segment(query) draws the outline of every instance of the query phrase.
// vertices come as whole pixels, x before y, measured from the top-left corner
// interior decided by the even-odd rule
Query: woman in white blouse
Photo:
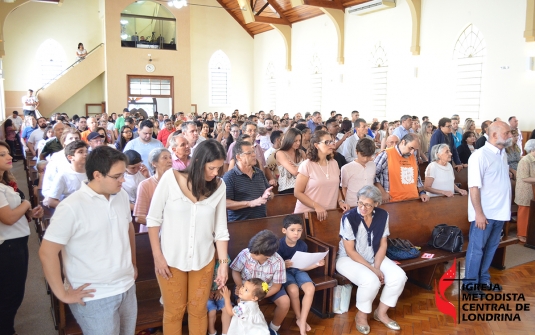
[[[0,275],[0,333],[15,334],[14,323],[16,313],[23,300],[28,267],[28,238],[30,231],[28,224],[28,219],[37,218],[43,216],[43,210],[40,205],[32,209],[29,200],[22,200],[17,188],[16,180],[10,172],[12,165],[12,158],[9,145],[5,141],[0,141],[0,273],[9,275]]]
[[[357,193],[362,187],[368,185],[372,186],[374,184],[376,169],[374,161],[376,148],[373,140],[366,138],[364,138],[359,140],[356,146],[357,158],[353,161],[345,165],[341,169],[341,182],[342,192],[346,202],[351,207],[356,207],[358,202]]]
[[[188,314],[188,326],[190,334],[207,334],[207,302],[209,297],[215,263],[214,241],[218,254],[219,264],[216,281],[219,289],[226,284],[228,276],[227,246],[229,238],[226,214],[226,185],[217,175],[223,166],[226,154],[222,144],[212,139],[200,143],[195,150],[188,168],[182,172],[171,169],[163,174],[154,193],[147,218],[147,224],[158,281],[162,294],[164,309],[163,329],[165,334],[182,334],[182,321],[186,306]]]
[[[424,189],[430,197],[442,195],[450,197],[456,192],[462,195],[466,195],[467,191],[461,189],[455,185],[454,180],[455,178],[453,168],[450,163],[452,155],[448,144],[438,144],[432,147],[431,152],[431,162],[426,169],[425,174]]]

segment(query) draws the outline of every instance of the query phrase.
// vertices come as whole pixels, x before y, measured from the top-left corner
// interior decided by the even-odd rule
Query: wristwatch
[[[426,194],[426,192],[427,191],[423,190],[419,192],[419,195]]]

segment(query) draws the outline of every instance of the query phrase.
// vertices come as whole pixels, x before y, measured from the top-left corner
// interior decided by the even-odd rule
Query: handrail
[[[55,81],[71,68],[75,66],[76,64],[80,62],[80,59],[79,59],[65,69],[53,78],[46,83],[40,88],[36,91],[35,96],[37,96],[40,91],[45,89],[49,84]],[[100,47],[104,45],[104,43],[101,43],[95,47],[87,53],[85,57],[89,56],[91,53]]]

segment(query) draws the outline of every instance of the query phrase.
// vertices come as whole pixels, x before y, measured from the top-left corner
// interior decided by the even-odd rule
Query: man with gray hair
[[[189,143],[182,133],[174,136],[170,140],[170,145],[169,149],[172,153],[172,168],[179,171],[182,171],[186,169],[190,162],[190,158],[191,150],[189,146]]]
[[[310,128],[312,133],[314,132],[316,127],[322,123],[322,117],[320,112],[318,111],[317,111],[313,113],[311,118],[307,123],[307,127]]]
[[[341,145],[342,149],[338,151],[345,157],[347,164],[353,161],[357,158],[356,147],[359,140],[364,138],[368,138],[373,140],[368,134],[367,136],[368,130],[368,126],[365,120],[361,118],[359,118],[354,121],[354,127],[355,133],[351,136]]]
[[[471,223],[468,248],[466,255],[466,271],[463,286],[466,291],[472,294],[482,294],[480,287],[476,284],[487,285],[487,289],[501,291],[501,285],[491,283],[489,268],[500,241],[504,222],[509,221],[511,217],[511,184],[509,176],[509,169],[505,148],[512,145],[512,137],[509,125],[501,121],[496,121],[489,126],[487,131],[488,139],[483,146],[471,155],[468,162],[468,185],[469,189],[468,218]]]
[[[206,140],[205,138],[199,135],[197,126],[195,122],[193,121],[188,121],[184,123],[181,126],[182,133],[188,142],[191,150],[191,154],[193,155],[193,153],[197,145],[202,142]]]
[[[396,135],[399,139],[403,139],[404,136],[410,133],[413,133],[412,126],[412,116],[408,115],[403,115],[400,120],[401,124],[393,131],[393,135]]]
[[[427,202],[429,198],[424,189],[424,186],[419,175],[418,166],[414,152],[420,148],[420,143],[418,135],[410,133],[402,138],[399,144],[382,152],[375,158],[376,170],[375,186],[381,191],[383,198],[383,202],[398,201],[420,198],[423,202]]]

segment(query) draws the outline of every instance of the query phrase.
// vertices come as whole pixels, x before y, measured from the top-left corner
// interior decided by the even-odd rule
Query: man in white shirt
[[[33,90],[29,89],[26,95],[22,97],[23,111],[25,116],[30,115],[34,116],[35,118],[35,111],[38,106],[39,106],[39,102],[37,98],[33,94]]]
[[[87,178],[85,168],[86,158],[88,154],[88,146],[84,141],[76,140],[67,145],[64,150],[64,153],[70,164],[69,168],[61,170],[55,175],[51,190],[48,193],[48,206],[54,208],[58,206],[61,201],[79,189],[80,189],[81,185]]]
[[[82,184],[80,189],[63,201],[56,209],[42,242],[39,254],[47,282],[58,299],[68,304],[83,333],[87,335],[116,334],[134,334],[137,316],[137,303],[134,280],[137,276],[134,232],[127,193],[121,189],[126,167],[126,157],[120,152],[110,147],[102,146],[89,154],[86,165],[86,172],[89,182]],[[67,285],[63,283],[58,254],[60,250],[63,258],[63,269]]]
[[[356,146],[359,140],[366,137],[372,139],[368,134],[367,136],[368,130],[368,126],[365,120],[359,117],[354,123],[355,132],[352,136],[348,137],[342,145],[341,144],[342,148],[341,153],[345,158],[347,163],[354,161],[357,157],[356,150]]]
[[[520,149],[520,153],[522,157],[523,154],[523,144],[522,146],[523,141],[523,137],[521,132],[518,126],[518,119],[514,116],[512,116],[508,119],[511,130],[517,130],[518,134],[518,137],[517,144]]]
[[[466,274],[462,284],[466,292],[473,294],[481,294],[481,287],[473,285],[491,285],[486,289],[501,290],[499,285],[491,283],[489,268],[500,241],[502,229],[505,221],[511,220],[511,184],[509,176],[509,170],[505,148],[512,144],[512,138],[509,125],[501,121],[497,121],[490,125],[487,132],[489,137],[485,145],[470,156],[468,163],[468,185],[469,189],[468,218],[471,223],[468,248],[466,256]]]
[[[259,137],[261,149],[265,152],[272,147],[272,143],[270,139],[271,134],[273,130],[273,120],[269,118],[264,120],[264,127],[266,131],[265,135],[260,135]]]
[[[260,127],[265,127],[265,123],[264,125],[265,119],[265,112],[263,111],[259,111],[258,116],[257,126]]]
[[[11,119],[15,128],[15,129],[18,134],[21,130],[21,129],[23,122],[22,118],[18,115],[18,111],[13,111],[11,116],[7,117],[7,119]]]

